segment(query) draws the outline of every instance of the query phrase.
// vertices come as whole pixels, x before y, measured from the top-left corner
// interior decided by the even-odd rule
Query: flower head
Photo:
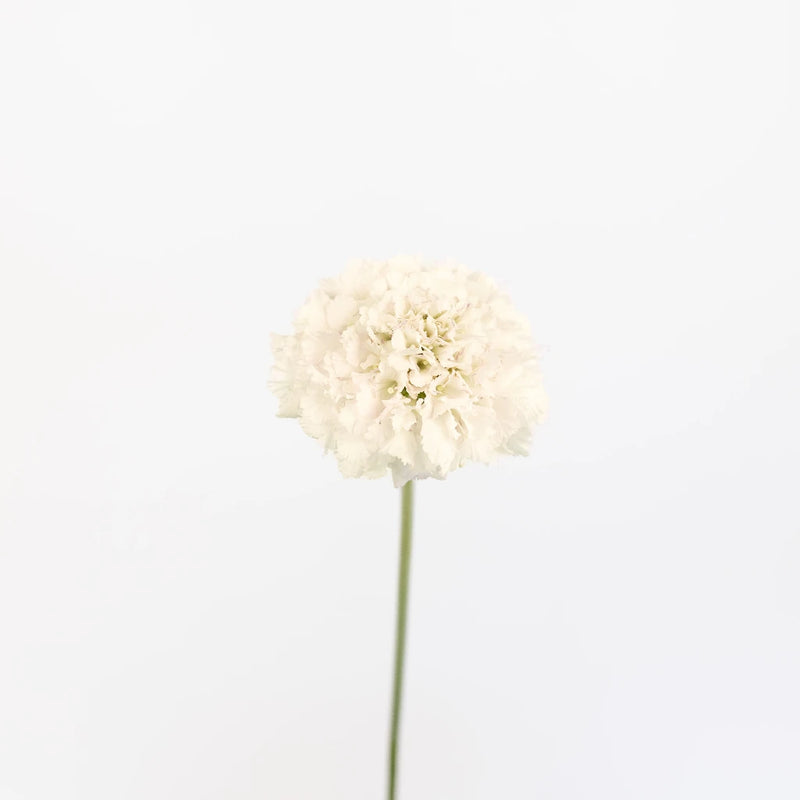
[[[279,400],[279,416],[297,417],[304,431],[336,455],[341,472],[348,477],[381,477],[390,469],[397,487],[414,478],[441,477],[470,461],[492,462],[500,453],[526,455],[534,426],[543,418],[547,403],[527,322],[489,277],[449,263],[430,263],[414,258],[400,257],[381,262],[355,261],[341,276],[323,281],[295,316],[293,336],[272,335],[274,362],[271,385]]]

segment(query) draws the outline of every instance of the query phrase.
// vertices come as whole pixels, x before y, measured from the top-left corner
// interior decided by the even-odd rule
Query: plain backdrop
[[[792,2],[313,2],[0,2],[0,800],[372,800],[384,795],[400,497],[389,481],[346,481],[294,421],[277,419],[268,389],[269,331],[289,332],[293,313],[322,277],[338,273],[351,258],[408,254],[451,258],[492,275],[531,319],[553,408],[529,458],[470,468],[418,487],[401,772],[402,800],[796,800],[800,795],[800,324],[798,15]]]

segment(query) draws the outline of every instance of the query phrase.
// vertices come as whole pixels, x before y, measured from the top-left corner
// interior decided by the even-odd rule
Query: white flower
[[[414,478],[440,477],[470,461],[492,462],[499,454],[526,455],[534,426],[543,418],[547,403],[527,322],[489,277],[449,263],[428,263],[415,258],[399,257],[382,262],[354,261],[341,276],[323,281],[295,316],[293,336],[272,335],[274,362],[271,385],[279,400],[279,416],[297,417],[304,431],[336,455],[341,472],[348,477],[381,477],[390,469],[397,487]]]

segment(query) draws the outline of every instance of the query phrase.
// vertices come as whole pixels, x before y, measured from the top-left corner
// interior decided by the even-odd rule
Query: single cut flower
[[[292,336],[273,335],[274,362],[271,385],[279,399],[279,416],[296,417],[305,431],[335,455],[345,477],[380,477],[390,470],[401,494],[401,521],[395,647],[388,760],[387,799],[397,800],[399,740],[411,558],[414,479],[442,477],[469,461],[491,462],[501,454],[526,454],[535,425],[543,418],[547,404],[528,323],[489,277],[450,263],[430,263],[416,258],[400,257],[382,261],[354,261],[340,277],[324,280],[296,314]]]
[[[391,471],[396,487],[412,479],[441,478],[470,461],[491,462],[501,454],[527,455],[534,426],[543,418],[547,404],[528,323],[489,277],[450,263],[432,263],[408,256],[382,261],[355,261],[338,278],[324,280],[296,314],[292,336],[272,335],[274,362],[271,387],[279,399],[279,416],[298,418],[303,430],[335,455],[344,476],[378,478]]]

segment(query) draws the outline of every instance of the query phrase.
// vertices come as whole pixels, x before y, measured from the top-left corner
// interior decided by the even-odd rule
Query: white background
[[[793,800],[800,796],[800,429],[798,21],[793,2],[590,2],[28,2],[3,0],[0,30],[0,426],[0,800],[370,800],[383,797],[396,564],[398,497],[390,482],[345,481],[293,421],[279,420],[267,388],[270,331],[289,332],[292,314],[321,277],[338,273],[350,258],[411,254],[453,258],[495,277],[530,318],[540,347],[552,411],[531,455],[419,485],[401,774],[403,800],[654,800],[730,798]]]

